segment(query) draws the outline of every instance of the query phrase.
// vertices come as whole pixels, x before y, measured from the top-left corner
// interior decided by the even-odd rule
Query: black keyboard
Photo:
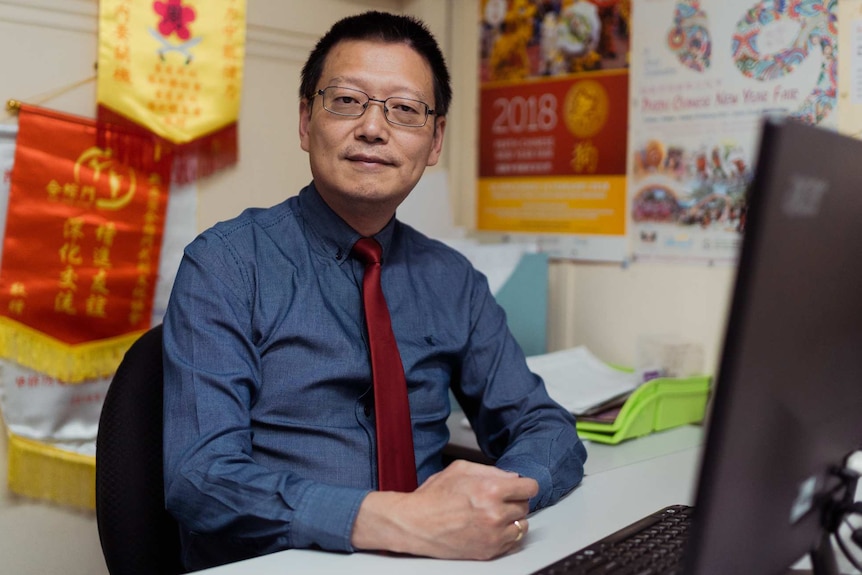
[[[578,575],[582,574],[633,575],[672,575],[682,572],[682,553],[691,521],[692,507],[685,505],[673,505],[657,511],[586,547],[534,573],[533,575]]]

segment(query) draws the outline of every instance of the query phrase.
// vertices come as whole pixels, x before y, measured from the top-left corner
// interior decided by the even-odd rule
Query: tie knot
[[[365,264],[377,263],[381,263],[382,247],[375,239],[369,237],[358,239],[352,250],[353,254]]]

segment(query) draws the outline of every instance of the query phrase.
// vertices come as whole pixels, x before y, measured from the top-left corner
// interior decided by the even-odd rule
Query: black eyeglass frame
[[[316,94],[312,96],[311,101],[317,96],[322,96],[322,105],[325,110],[335,115],[356,118],[361,117],[367,110],[371,102],[377,102],[382,104],[385,119],[391,124],[411,128],[420,128],[426,125],[429,116],[437,116],[436,111],[423,101],[411,98],[399,96],[392,96],[385,99],[379,99],[373,98],[362,90],[340,86],[328,86],[325,88],[319,89]],[[362,105],[362,111],[357,114],[349,114],[332,110],[326,106],[325,92],[332,88],[336,88],[364,95],[367,99]],[[408,124],[392,120],[389,116],[390,107],[386,103],[393,99],[400,100],[404,100],[422,105],[425,109],[425,115],[422,124]]]

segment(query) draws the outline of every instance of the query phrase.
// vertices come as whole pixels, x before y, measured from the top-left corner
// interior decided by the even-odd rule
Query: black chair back
[[[163,411],[162,325],[157,325],[141,336],[127,351],[109,387],[100,417],[96,447],[96,511],[99,536],[108,571],[113,575],[174,575],[182,573],[178,525],[164,508],[163,463]]]

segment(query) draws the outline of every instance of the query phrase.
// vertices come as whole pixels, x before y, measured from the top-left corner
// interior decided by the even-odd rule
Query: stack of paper
[[[595,412],[625,397],[637,388],[640,382],[638,375],[613,368],[597,358],[586,347],[581,346],[573,348],[527,357],[527,364],[532,371],[542,377],[550,396],[573,414],[582,415]]]

